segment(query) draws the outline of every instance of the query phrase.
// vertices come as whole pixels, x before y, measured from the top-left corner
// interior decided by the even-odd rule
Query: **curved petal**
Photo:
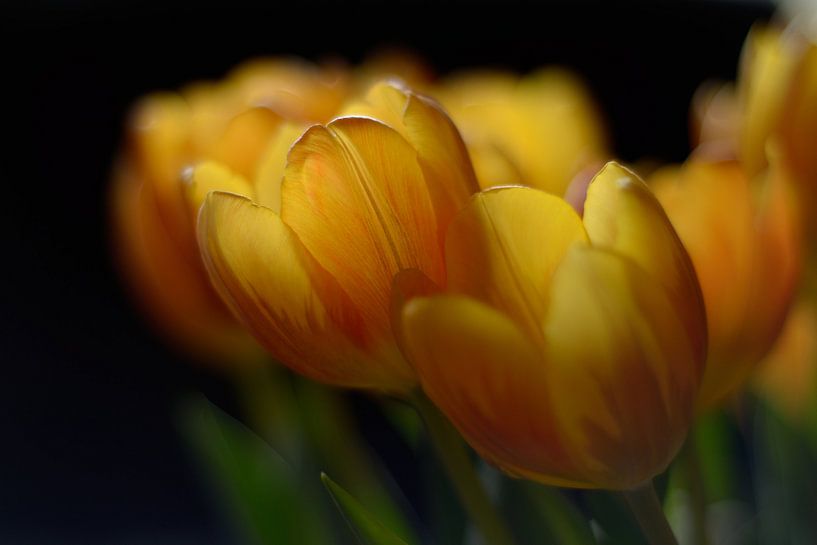
[[[512,187],[490,190],[476,195],[451,223],[446,244],[446,258],[449,290],[455,293],[467,294],[507,313],[529,334],[541,338],[541,325],[549,300],[551,277],[568,248],[575,243],[586,241],[585,231],[576,212],[562,199],[541,191],[529,188]]]
[[[252,179],[256,174],[259,158],[266,148],[282,121],[280,117],[269,109],[261,107],[255,107],[242,112],[231,119],[215,144],[210,156],[214,160],[225,164],[247,179]]]
[[[758,237],[755,243],[755,255],[753,293],[750,298],[758,304],[754,311],[748,314],[749,321],[747,339],[753,339],[759,346],[758,360],[771,348],[781,329],[799,282],[801,266],[801,231],[793,193],[793,184],[790,174],[779,157],[772,156],[761,187],[762,193],[756,201],[755,229]]]
[[[742,119],[743,123],[740,133],[740,158],[748,173],[753,176],[761,171],[766,165],[766,145],[779,129],[782,115],[786,106],[788,91],[793,79],[797,64],[797,56],[786,43],[778,29],[755,26],[747,38],[741,60],[741,73],[739,79],[739,95],[743,112]]]
[[[449,117],[434,100],[417,94],[392,82],[382,82],[372,87],[365,100],[350,107],[346,113],[370,116],[387,124],[399,132],[416,150],[436,210],[440,240],[444,238],[448,223],[471,195],[480,190],[467,150],[457,129]]]
[[[129,165],[123,165],[116,173],[112,197],[116,251],[122,270],[136,293],[134,299],[159,326],[160,331],[169,333],[171,339],[203,360],[222,365],[228,364],[257,363],[262,351],[232,317],[212,288],[197,254],[190,254],[175,244],[162,219],[151,187],[140,182]]]
[[[282,191],[282,218],[298,235],[313,256],[357,302],[368,323],[378,324],[388,336],[390,297],[393,276],[401,270],[415,268],[437,283],[442,283],[443,275],[442,251],[437,239],[437,224],[431,200],[414,150],[395,130],[374,120],[363,118],[341,118],[325,126],[312,126],[290,150]]]
[[[304,125],[286,122],[282,124],[268,143],[266,148],[259,158],[259,163],[253,183],[256,196],[255,201],[279,214],[281,209],[281,192],[288,154],[293,145],[308,128]]]
[[[589,163],[606,159],[604,132],[591,100],[580,81],[565,70],[546,69],[520,79],[506,73],[474,72],[446,80],[438,93],[462,134],[478,166],[479,181],[484,187],[509,182],[520,183],[562,195],[571,179]],[[508,181],[507,176],[519,173],[520,177]],[[490,179],[494,175],[499,175],[506,179]]]
[[[408,365],[397,353],[392,344],[370,335],[358,311],[338,285],[312,258],[289,227],[275,213],[240,196],[219,192],[209,194],[200,212],[198,231],[203,258],[214,284],[222,298],[256,338],[278,359],[300,373],[319,381],[349,387],[362,387],[394,392],[404,392],[414,385],[413,374]]]
[[[441,295],[411,300],[404,308],[403,319],[406,348],[426,393],[481,455],[510,473],[525,476],[543,483],[570,486],[591,486],[576,480],[574,460],[564,451],[548,396],[547,368],[536,345],[505,315],[475,300],[459,296]]]
[[[755,184],[751,183],[738,165],[694,163],[688,165],[688,177],[697,171],[712,186],[721,185],[721,194],[709,187],[699,188],[694,198],[730,204],[731,210],[727,218],[712,209],[703,226],[715,233],[729,233],[729,238],[694,238],[688,245],[699,273],[711,322],[710,360],[698,403],[702,410],[716,405],[735,392],[748,378],[755,366],[771,348],[783,325],[799,279],[800,267],[800,231],[788,173],[779,159],[773,158],[768,169]]]
[[[186,181],[186,195],[191,214],[194,221],[198,218],[198,212],[208,193],[212,191],[221,191],[244,196],[249,198],[253,198],[253,190],[249,183],[240,175],[234,173],[224,165],[213,161],[205,161],[194,168]]]
[[[608,248],[632,259],[659,281],[670,294],[686,326],[688,340],[694,344],[695,361],[702,361],[706,350],[706,319],[701,291],[692,262],[667,215],[659,202],[646,185],[637,175],[614,162],[610,162],[598,173],[589,186],[585,202],[583,222],[593,246]]]
[[[551,301],[545,326],[549,395],[554,413],[560,416],[566,443],[572,447],[571,453],[586,472],[585,479],[603,488],[628,489],[644,482],[664,470],[681,446],[690,423],[703,367],[703,353],[697,351],[682,321],[677,305],[659,282],[629,258],[596,247],[574,246],[564,260],[553,278]]]

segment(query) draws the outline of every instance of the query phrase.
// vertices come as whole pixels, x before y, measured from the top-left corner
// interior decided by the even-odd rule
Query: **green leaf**
[[[324,473],[321,473],[321,480],[361,545],[409,545],[401,539],[375,519],[360,503]]]
[[[222,494],[222,499],[232,511],[240,525],[246,530],[249,538],[260,545],[324,545],[331,542],[322,514],[315,506],[320,503],[300,483],[294,471],[281,456],[244,426],[214,406],[203,397],[196,397],[184,406],[181,425],[186,436],[205,466],[206,473],[214,478],[216,487]]]
[[[302,413],[302,427],[318,460],[319,469],[333,475],[344,483],[348,492],[365,505],[376,519],[406,541],[414,541],[412,528],[406,514],[411,512],[407,501],[376,453],[370,449],[361,435],[346,397],[340,395],[336,391],[314,383],[301,382],[297,391]],[[312,480],[318,469],[310,473],[308,478]]]

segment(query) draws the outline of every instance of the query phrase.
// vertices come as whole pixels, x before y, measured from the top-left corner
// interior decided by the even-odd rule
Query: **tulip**
[[[333,69],[322,70],[297,61],[257,61],[239,68],[222,83],[194,85],[180,93],[157,94],[144,99],[136,106],[128,128],[128,144],[116,170],[113,191],[113,218],[116,229],[116,247],[123,269],[145,310],[174,342],[203,359],[221,362],[246,362],[258,360],[261,351],[232,315],[211,286],[199,255],[195,234],[196,210],[202,195],[193,203],[187,185],[190,167],[202,162],[218,161],[249,181],[261,202],[270,203],[276,200],[279,184],[265,182],[281,176],[288,148],[308,123],[326,120],[338,110],[345,95],[345,75]]]
[[[392,326],[392,287],[399,272],[415,271],[437,284],[445,284],[443,237],[454,214],[478,188],[465,148],[454,125],[435,102],[402,88],[386,84],[376,86],[364,102],[348,107],[370,117],[349,116],[309,128],[290,150],[280,189],[280,207],[263,204],[236,193],[209,192],[201,209],[198,224],[199,242],[206,267],[219,294],[240,320],[271,354],[297,372],[325,383],[405,395],[416,386],[415,372],[400,353]],[[231,174],[222,169],[220,179],[212,187],[225,183]]]
[[[681,166],[662,169],[653,176],[653,188],[689,253],[700,281],[707,312],[709,332],[708,361],[697,406],[702,411],[720,404],[742,386],[756,365],[772,347],[782,327],[799,278],[800,260],[799,232],[795,206],[791,198],[790,180],[784,167],[775,159],[764,173],[752,178],[737,160],[711,158],[703,148]]]
[[[690,424],[705,357],[706,331],[703,303],[691,262],[660,205],[637,175],[612,162],[600,171],[588,188],[582,218],[566,201],[538,189],[519,187],[498,188],[477,194],[455,217],[448,230],[445,249],[447,283],[440,293],[412,298],[402,309],[402,342],[426,393],[482,456],[510,474],[551,485],[624,490],[640,487],[666,468],[679,449]]]
[[[562,195],[571,179],[588,165],[594,165],[594,172],[607,157],[605,132],[589,93],[575,76],[565,71],[554,69],[544,69],[522,78],[510,74],[490,72],[470,72],[447,79],[435,89],[434,94],[448,110],[462,133],[471,155],[480,184],[484,188],[496,185],[523,184]]]

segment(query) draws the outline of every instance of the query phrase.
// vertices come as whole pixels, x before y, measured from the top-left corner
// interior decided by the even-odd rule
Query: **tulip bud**
[[[194,227],[200,204],[208,190],[221,189],[256,196],[260,202],[276,207],[287,149],[305,128],[303,122],[322,121],[336,111],[342,99],[342,87],[326,81],[331,78],[316,67],[297,61],[271,61],[244,66],[223,82],[215,84],[197,84],[178,94],[166,93],[145,98],[134,111],[128,130],[128,144],[115,174],[113,193],[113,219],[116,230],[116,248],[127,276],[145,310],[176,343],[205,360],[240,363],[258,360],[261,352],[213,290],[199,254]],[[208,166],[196,173],[202,163]]]
[[[331,384],[405,394],[417,384],[414,372],[400,353],[391,325],[392,287],[398,274],[415,269],[436,284],[445,284],[442,240],[453,215],[478,188],[464,145],[451,121],[433,101],[397,86],[377,85],[364,102],[349,107],[357,113],[366,113],[369,117],[341,117],[326,125],[311,126],[290,150],[280,193],[280,211],[234,194],[210,192],[199,215],[198,233],[203,257],[217,291],[247,328],[277,359],[306,376]]]
[[[444,293],[411,299],[403,308],[403,343],[426,392],[480,454],[510,474],[553,485],[592,488],[633,489],[664,470],[681,446],[691,421],[705,357],[706,329],[702,297],[689,258],[658,202],[639,178],[613,162],[600,171],[588,188],[582,219],[566,201],[540,190],[520,187],[498,188],[478,194],[455,218],[448,231],[445,258],[449,278]]]

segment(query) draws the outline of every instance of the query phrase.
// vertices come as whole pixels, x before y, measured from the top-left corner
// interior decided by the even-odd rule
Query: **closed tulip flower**
[[[701,410],[715,406],[737,391],[774,343],[784,322],[799,279],[800,259],[799,229],[787,171],[776,160],[760,175],[750,176],[737,160],[708,158],[706,150],[700,150],[681,167],[668,167],[654,174],[653,187],[689,253],[700,281],[707,310],[710,343],[707,367],[698,404]]]
[[[446,108],[461,131],[466,142],[482,187],[509,184],[522,184],[562,195],[571,179],[586,167],[591,166],[596,170],[607,157],[605,131],[589,93],[575,76],[566,71],[555,69],[544,69],[521,78],[501,72],[469,72],[445,80],[433,92]]]
[[[640,179],[614,162],[600,170],[587,191],[582,217],[563,199],[533,188],[516,187],[496,188],[479,194],[456,216],[448,230],[445,251],[448,279],[441,293],[411,299],[402,310],[404,344],[425,391],[481,455],[509,473],[550,485],[628,490],[641,486],[666,468],[682,444],[691,421],[705,358],[706,330],[703,303],[691,262],[660,205]]]
[[[321,70],[304,62],[275,60],[247,64],[220,83],[194,85],[180,93],[157,94],[144,99],[134,111],[128,128],[127,145],[115,172],[113,217],[116,230],[116,246],[125,272],[146,311],[175,342],[207,360],[234,362],[255,360],[261,351],[213,291],[200,257],[195,235],[196,197],[188,188],[190,167],[205,161],[218,161],[257,189],[261,198],[275,200],[279,184],[267,184],[265,180],[281,176],[287,148],[295,140],[308,122],[324,121],[337,111],[344,97],[345,75],[334,70]],[[218,179],[210,172],[206,177],[211,182]],[[266,191],[271,185],[273,195]],[[221,189],[236,189],[231,185]]]
[[[399,351],[391,324],[392,288],[396,274],[415,269],[439,285],[446,282],[442,240],[453,215],[478,188],[463,142],[451,121],[434,102],[397,86],[379,85],[358,108],[370,117],[341,117],[329,123],[310,127],[291,149],[281,185],[279,205],[265,205],[234,193],[210,192],[199,214],[198,234],[205,263],[218,292],[247,328],[277,359],[306,376],[331,384],[405,394],[417,384],[414,372]]]

